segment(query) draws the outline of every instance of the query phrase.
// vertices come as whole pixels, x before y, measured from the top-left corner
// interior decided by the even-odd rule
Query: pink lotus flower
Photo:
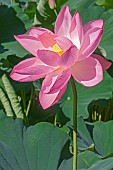
[[[11,78],[17,81],[22,82],[34,81],[40,78],[44,78],[41,89],[39,95],[39,99],[42,106],[45,109],[55,104],[59,100],[66,90],[67,84],[72,75],[76,81],[81,84],[88,87],[94,86],[103,80],[103,71],[110,67],[111,63],[102,57],[93,53],[97,47],[101,39],[103,30],[103,20],[97,20],[91,21],[83,25],[78,11],[74,14],[73,18],[70,13],[68,6],[65,6],[60,12],[56,20],[54,33],[44,28],[31,28],[27,35],[23,35],[15,36],[16,40],[28,51],[36,57],[27,59],[21,62],[14,67],[11,73]]]

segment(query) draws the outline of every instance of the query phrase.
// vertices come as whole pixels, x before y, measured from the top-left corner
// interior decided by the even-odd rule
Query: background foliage
[[[104,34],[98,48],[95,52],[105,57],[109,60],[113,61],[113,50],[112,46],[113,40],[113,4],[112,0],[76,0],[78,1],[70,0],[56,0],[56,9],[50,9],[47,0],[0,0],[0,97],[1,101],[0,106],[0,169],[14,170],[12,169],[21,170],[19,169],[38,170],[72,170],[72,131],[73,127],[72,120],[72,111],[73,95],[71,89],[70,82],[68,85],[67,91],[58,103],[50,109],[43,110],[40,105],[37,97],[40,89],[42,80],[38,80],[32,83],[19,83],[10,79],[9,74],[14,65],[22,60],[32,56],[14,39],[14,35],[17,35],[27,33],[30,27],[44,27],[53,31],[56,15],[66,3],[70,8],[72,15],[73,15],[77,9],[81,15],[83,23],[100,18],[104,20]],[[104,80],[96,86],[91,88],[87,88],[77,84],[78,98],[78,138],[77,136],[78,144],[78,170],[113,170],[113,100],[112,96],[113,82],[112,78],[113,76],[113,65],[104,73]],[[15,96],[13,101],[18,105],[19,112],[15,112],[14,103],[12,103],[11,96]],[[7,77],[2,75],[5,73]]]

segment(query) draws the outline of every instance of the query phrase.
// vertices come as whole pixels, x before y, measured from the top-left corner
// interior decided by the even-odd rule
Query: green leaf
[[[96,169],[101,170],[112,170],[113,166],[113,158],[111,157],[112,158],[108,158],[104,160],[96,162],[92,167],[87,170],[98,170]],[[83,170],[83,169],[82,168],[82,170]]]
[[[6,91],[9,99],[12,107],[17,118],[22,118],[23,120],[24,114],[22,110],[22,108],[18,99],[18,96],[17,96],[13,87],[5,74],[4,76],[3,74],[2,79],[3,83]]]
[[[53,23],[55,22],[56,16],[55,11],[51,9],[50,8],[48,4],[48,1],[42,0],[40,0],[38,4],[36,13],[34,21],[34,25],[40,26],[46,28],[51,29],[49,30],[53,30]]]
[[[98,122],[94,123],[93,137],[95,144],[95,148],[98,153],[104,157],[105,157],[111,154],[112,152],[113,154],[113,129],[112,131],[113,127],[113,121],[108,121],[110,122]]]
[[[93,164],[99,160],[101,160],[99,157],[99,156],[92,152],[87,150],[88,151],[84,151],[84,152],[78,154],[78,158],[77,165],[78,169],[82,169],[83,168],[87,169],[91,167]]]
[[[0,6],[0,29],[1,27],[0,32],[0,58],[8,57],[6,56],[9,55],[16,54],[18,56],[22,57],[29,53],[24,49],[22,48],[18,42],[14,41],[14,35],[17,35],[22,34],[26,32],[26,30],[32,26],[32,24],[27,15],[23,13],[23,10],[18,6],[11,7],[9,8],[6,6]]]
[[[57,169],[60,170],[72,170],[73,166],[72,168],[73,162],[73,158],[71,158],[67,160],[63,160],[59,168]]]
[[[22,120],[20,119],[12,120],[14,119],[9,118],[5,117],[7,118],[2,118],[0,121],[0,165],[2,169],[7,169],[11,170],[13,169],[18,170],[22,169],[23,170],[31,170],[35,169],[40,170],[57,170],[57,168],[59,161],[61,152],[65,144],[69,138],[67,134],[58,128],[51,124],[47,123],[39,123],[33,126],[26,128],[23,124]]]
[[[105,159],[106,160],[103,160],[99,157],[100,156],[90,151],[85,151],[85,152],[78,154],[78,163],[77,161],[78,165],[78,170],[111,170],[113,167],[113,157]]]
[[[14,115],[9,101],[4,92],[2,88],[0,86],[0,99],[2,103],[3,107],[4,106],[5,111],[7,115],[8,116],[9,116],[13,117]]]
[[[86,149],[94,147],[94,143],[92,139],[86,126],[85,122],[82,117],[80,117],[77,119],[77,123],[78,127],[77,126],[78,139],[77,143],[79,151],[80,150],[86,150]]]
[[[0,4],[1,3],[5,5],[10,6],[11,4],[11,0],[0,0]]]
[[[30,53],[24,49],[17,41],[12,41],[14,42],[8,42],[0,44],[4,47],[3,48],[4,52],[0,54],[0,58],[4,58],[7,59],[7,56],[12,55],[15,55],[22,58],[28,54]],[[9,56],[11,57],[13,56]]]
[[[96,0],[96,4],[102,6],[104,6],[106,9],[113,8],[113,1],[111,0]]]
[[[102,82],[95,86],[90,88],[85,87],[81,85],[76,82],[75,82],[77,87],[78,99],[78,117],[83,116],[84,120],[85,119],[88,117],[88,113],[87,108],[88,104],[93,100],[100,98],[109,98],[111,97],[112,89],[112,80],[109,75],[105,72],[104,74],[104,78]],[[70,118],[71,122],[73,119],[73,95],[71,87],[71,84],[69,83],[68,87],[63,97],[61,98],[60,103],[61,103],[60,106],[62,108],[63,112],[66,116]]]

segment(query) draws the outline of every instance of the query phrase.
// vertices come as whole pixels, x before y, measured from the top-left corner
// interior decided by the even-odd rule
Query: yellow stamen
[[[57,43],[53,45],[52,50],[58,54],[60,56],[64,53],[60,47],[59,47]]]

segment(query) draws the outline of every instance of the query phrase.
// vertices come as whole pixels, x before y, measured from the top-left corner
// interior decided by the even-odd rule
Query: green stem
[[[77,91],[75,83],[73,77],[71,77],[71,80],[70,78],[73,93],[73,98],[74,96],[73,103],[73,170],[77,170]]]
[[[26,112],[26,117],[28,117],[28,115],[30,108],[33,96],[33,86],[32,84],[30,97],[28,104]]]
[[[54,11],[56,16],[56,18],[58,14],[56,9],[54,7]]]
[[[23,89],[22,83],[20,83],[20,89],[21,95],[23,106],[24,113],[26,113],[26,104],[25,93]]]

